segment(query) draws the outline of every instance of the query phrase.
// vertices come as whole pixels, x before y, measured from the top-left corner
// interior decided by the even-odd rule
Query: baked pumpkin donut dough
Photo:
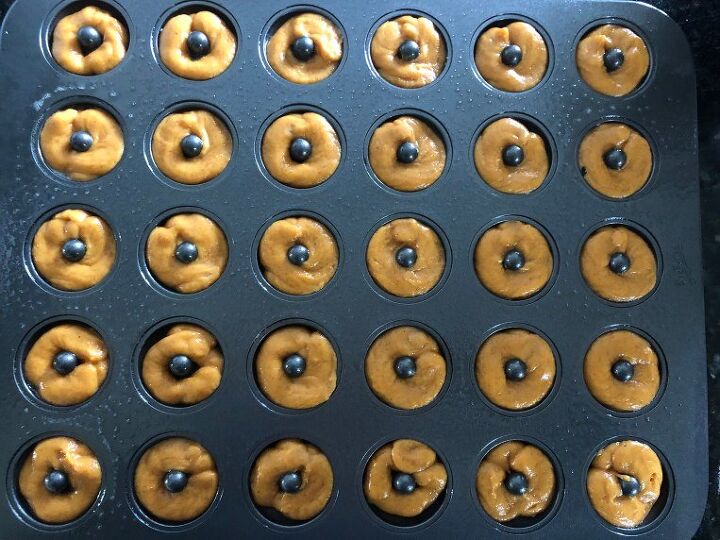
[[[582,274],[589,287],[598,295],[604,299],[616,302],[628,302],[644,297],[655,288],[657,277],[657,263],[652,249],[642,236],[627,227],[614,225],[600,228],[588,238],[582,249],[580,265]]]
[[[106,378],[108,367],[108,354],[106,346],[101,337],[93,330],[85,325],[74,323],[64,323],[53,327],[45,332],[34,342],[25,359],[23,367],[26,380],[37,392],[42,400],[54,405],[63,406],[76,405],[88,399],[96,393]]]
[[[255,372],[258,385],[265,396],[277,405],[293,409],[305,409],[317,406],[327,401],[336,388],[337,368],[337,357],[330,341],[320,332],[310,328],[296,325],[278,329],[265,338],[257,353],[255,361]]]
[[[519,92],[528,90],[534,87],[543,79],[548,67],[548,53],[546,43],[538,31],[528,23],[520,21],[516,21],[504,26],[498,26],[490,27],[481,34],[476,44],[475,51],[475,63],[482,77],[492,86],[501,90],[512,92]]]
[[[328,78],[336,69],[343,56],[343,43],[341,34],[335,25],[327,18],[316,13],[302,13],[291,17],[277,29],[268,42],[266,50],[267,60],[276,73],[290,82],[301,84],[312,84]]]
[[[163,403],[170,405],[192,405],[207,399],[218,388],[222,376],[224,361],[222,354],[213,335],[199,326],[190,324],[178,324],[169,328],[166,335],[147,350],[142,362],[141,376],[143,383],[151,395]]]
[[[97,284],[105,278],[114,264],[116,252],[115,238],[107,223],[99,217],[78,209],[68,209],[55,214],[52,218],[41,225],[34,237],[32,247],[32,260],[39,274],[53,286],[61,290],[72,291],[84,290]]]
[[[374,131],[369,143],[368,155],[373,171],[382,182],[392,188],[401,191],[416,191],[426,188],[434,183],[445,169],[446,157],[445,147],[441,138],[433,128],[425,122],[412,116],[401,116],[384,123]]]
[[[327,505],[333,490],[333,472],[329,460],[319,449],[312,445],[296,439],[284,439],[263,450],[254,463],[250,477],[250,488],[253,501],[257,506],[275,509],[288,519],[299,521],[309,520],[319,514]]]
[[[218,488],[218,475],[214,461],[209,452],[197,442],[183,438],[174,437],[163,440],[155,444],[145,451],[138,462],[134,474],[134,484],[135,494],[141,506],[155,518],[170,522],[184,522],[192,520],[205,512],[215,498]]]
[[[556,371],[555,357],[549,344],[537,334],[523,329],[511,329],[497,332],[488,338],[481,347],[476,357],[475,372],[477,382],[484,395],[495,405],[510,410],[522,410],[535,406],[545,398],[554,383]]]
[[[107,174],[119,163],[124,151],[123,133],[119,125],[111,115],[97,108],[78,109],[68,108],[54,113],[47,119],[40,133],[40,150],[43,158],[49,167],[77,181],[88,181]]]
[[[232,31],[218,15],[209,11],[200,11],[192,14],[178,14],[167,21],[161,31],[159,39],[159,51],[162,62],[173,73],[183,78],[195,80],[206,80],[217,76],[227,69],[235,56],[236,48],[236,38]]]
[[[636,131],[625,124],[610,121],[595,127],[584,137],[579,149],[579,163],[585,179],[591,187],[603,195],[614,198],[628,197],[641,189],[647,182],[652,171],[653,161],[651,149],[646,139]]]
[[[184,213],[172,216],[165,223],[154,228],[148,237],[146,253],[148,266],[155,278],[165,286],[181,293],[193,293],[206,289],[220,277],[226,267],[228,256],[228,247],[226,237],[218,225],[204,215],[196,213]]]
[[[501,118],[488,125],[482,132],[475,143],[474,158],[476,169],[484,181],[493,188],[503,193],[524,194],[534,191],[544,182],[549,170],[550,160],[544,140],[540,135],[531,131],[521,122],[512,118]]]
[[[325,287],[335,274],[338,264],[338,248],[332,234],[322,223],[307,217],[289,217],[277,221],[270,225],[263,235],[259,245],[259,260],[264,276],[273,287],[288,294],[299,295],[311,294]]]
[[[329,121],[318,113],[308,112],[286,114],[273,121],[264,134],[262,144],[262,159],[270,175],[283,184],[296,188],[308,188],[323,183],[334,173],[340,163],[341,147],[337,134]]]
[[[578,45],[576,53],[576,63],[581,76],[590,87],[603,94],[616,97],[625,95],[636,89],[648,74],[650,60],[647,48],[643,40],[629,28],[612,24],[607,24],[594,29],[583,38]]]
[[[415,409],[427,405],[436,398],[443,386],[446,376],[446,361],[436,340],[428,333],[418,328],[410,326],[401,326],[386,331],[376,339],[369,349],[365,362],[365,374],[371,390],[383,401],[393,407],[401,409]]]
[[[650,404],[657,394],[660,383],[660,374],[658,358],[650,343],[644,338],[633,332],[625,330],[616,330],[604,334],[595,340],[585,356],[584,371],[585,382],[593,396],[604,405],[612,409],[623,412],[636,411]]]
[[[503,298],[514,300],[527,298],[537,293],[549,282],[553,269],[553,257],[546,238],[535,226],[519,221],[506,221],[494,226],[483,234],[476,246],[474,260],[476,273],[484,286],[492,293]]]
[[[59,436],[43,440],[35,445],[23,463],[19,473],[18,484],[20,493],[27,503],[35,517],[43,522],[51,524],[62,524],[76,519],[86,512],[96,499],[100,489],[102,474],[101,467],[94,453],[83,443],[69,437]]]
[[[587,490],[592,506],[601,517],[611,524],[623,528],[633,528],[642,524],[659,497],[663,481],[663,472],[661,463],[656,453],[648,445],[632,440],[611,443],[600,451],[593,460],[587,475]]]
[[[476,478],[476,490],[482,507],[493,520],[503,523],[519,517],[534,517],[546,510],[553,501],[556,483],[553,466],[549,458],[539,449],[533,445],[518,441],[509,441],[501,444],[491,450],[481,462]]]
[[[382,289],[391,294],[402,297],[414,297],[430,291],[439,281],[445,268],[445,255],[442,243],[437,234],[428,226],[413,218],[399,218],[379,227],[372,236],[367,248],[366,261],[371,277]]]
[[[128,44],[128,32],[123,24],[107,12],[94,6],[88,6],[59,20],[53,32],[52,43],[52,54],[57,63],[66,70],[72,73],[80,75],[95,75],[104,73],[116,67],[124,58]]]
[[[383,446],[370,459],[365,472],[364,491],[367,501],[386,513],[403,517],[416,517],[429,507],[440,495],[445,490],[447,482],[447,471],[433,449],[418,441],[407,439],[399,439]]]
[[[424,17],[405,15],[395,19],[387,21],[378,28],[371,42],[371,57],[373,65],[381,76],[390,83],[401,88],[419,88],[433,82],[443,70],[446,62],[446,46],[442,37],[431,20]]]
[[[152,152],[154,160],[160,170],[171,179],[183,184],[201,184],[214,178],[224,171],[232,157],[233,145],[232,138],[228,129],[223,122],[213,114],[204,110],[192,110],[170,114],[159,123],[152,138]]]

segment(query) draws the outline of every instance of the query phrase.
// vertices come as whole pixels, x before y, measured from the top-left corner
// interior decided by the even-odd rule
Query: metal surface
[[[549,518],[525,537],[605,537],[610,531],[593,512],[585,494],[585,472],[595,450],[614,437],[633,437],[652,443],[667,462],[669,500],[648,533],[654,538],[688,538],[698,525],[706,497],[707,459],[704,328],[698,207],[695,83],[689,49],[680,29],[662,13],[640,4],[603,2],[485,2],[481,8],[466,0],[443,6],[420,0],[412,7],[433,17],[448,35],[449,68],[435,84],[416,92],[397,89],[380,80],[368,63],[367,46],[374,23],[407,6],[396,1],[375,5],[327,1],[319,4],[343,24],[347,54],[338,72],[323,83],[302,88],[278,79],[260,58],[263,33],[284,3],[223,2],[239,29],[239,51],[233,65],[221,77],[201,83],[175,78],[157,64],[153,40],[172,3],[126,0],[121,3],[131,35],[128,58],[109,74],[85,78],[65,73],[52,62],[44,37],[54,12],[68,2],[21,0],[6,18],[0,42],[0,69],[5,103],[14,104],[0,137],[2,254],[0,343],[16,376],[0,378],[3,438],[0,442],[0,463],[7,464],[6,489],[13,494],[15,461],[27,444],[54,432],[78,437],[94,449],[103,467],[103,492],[93,511],[66,528],[79,535],[150,535],[153,525],[138,509],[130,490],[133,461],[142,445],[162,434],[183,433],[200,441],[216,457],[222,490],[209,513],[180,530],[213,536],[229,530],[256,537],[282,531],[256,511],[249,497],[247,475],[255,455],[270,442],[289,436],[304,438],[322,448],[334,466],[335,490],[327,510],[295,532],[317,537],[339,530],[365,536],[401,533],[369,511],[361,487],[364,464],[378,445],[401,436],[421,439],[435,448],[448,468],[451,483],[436,515],[411,530],[424,537],[485,536],[506,531],[483,515],[472,488],[481,455],[499,440],[516,437],[540,443],[559,464],[560,496]],[[35,327],[55,318],[84,320],[98,329],[110,347],[111,367],[107,384],[85,405],[65,410],[42,406],[20,386],[19,363]],[[305,413],[281,410],[261,398],[252,379],[252,352],[268,329],[285,320],[307,320],[324,329],[340,355],[338,388],[328,403]],[[207,402],[186,410],[158,406],[138,388],[137,365],[144,335],[169,318],[199,321],[217,336],[227,360],[221,388]],[[363,372],[364,353],[379,328],[397,321],[419,321],[436,332],[447,346],[451,380],[437,404],[419,412],[401,413],[381,404],[368,389]],[[86,293],[60,293],[37,281],[26,246],[34,226],[51,211],[66,205],[88,206],[107,218],[118,238],[118,259],[111,276]],[[532,326],[548,337],[559,354],[556,388],[543,405],[527,413],[503,414],[487,404],[475,385],[472,359],[491,329],[504,324]],[[289,210],[316,213],[333,225],[342,255],[338,275],[323,293],[299,301],[270,291],[258,273],[254,247],[262,227]],[[163,291],[148,274],[143,255],[148,226],[171,209],[202,208],[222,225],[231,242],[226,274],[206,292],[185,297]],[[581,375],[585,349],[608,325],[631,325],[651,335],[666,360],[665,387],[657,404],[639,416],[613,415],[590,398]],[[470,257],[479,232],[503,215],[525,216],[543,226],[555,248],[557,270],[550,289],[533,302],[513,303],[496,299],[478,283]],[[435,292],[419,302],[399,302],[375,291],[363,260],[369,232],[391,215],[422,215],[447,240],[448,273]],[[116,113],[125,133],[126,153],[114,172],[88,185],[57,178],[38,159],[36,135],[43,119],[58,107],[80,101],[98,102]],[[221,177],[201,187],[184,187],[162,178],[148,153],[153,124],[175,104],[188,101],[208,102],[223,111],[235,139],[233,161]],[[639,225],[657,243],[662,269],[658,288],[649,298],[630,307],[619,307],[595,298],[579,276],[578,261],[582,238],[608,218],[623,218]],[[336,175],[317,189],[299,191],[281,187],[263,171],[258,151],[265,121],[292,106],[318,108],[338,124],[344,156]],[[365,150],[372,125],[383,116],[401,110],[420,110],[446,135],[451,165],[437,184],[418,194],[399,194],[379,186],[367,169]],[[555,164],[543,189],[518,198],[496,194],[478,178],[470,152],[479,126],[501,112],[527,115],[548,132]],[[590,125],[611,116],[627,120],[647,134],[656,156],[653,177],[647,188],[626,202],[604,200],[585,186],[576,163],[577,144]],[[480,80],[471,61],[475,35],[490,17],[510,13],[526,16],[547,33],[551,53],[550,76],[534,90],[514,96],[493,90]],[[653,68],[647,84],[629,98],[613,99],[596,95],[579,79],[574,62],[574,45],[590,23],[611,15],[638,27],[651,49]],[[21,508],[13,501],[0,509],[0,529],[10,537],[30,536],[34,531],[12,512]]]

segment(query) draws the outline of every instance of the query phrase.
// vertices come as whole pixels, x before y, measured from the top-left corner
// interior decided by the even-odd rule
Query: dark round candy
[[[416,41],[412,40],[404,40],[400,45],[397,51],[398,55],[402,60],[407,61],[411,61],[415,60],[419,57],[420,53],[420,46]]]
[[[520,146],[513,144],[504,147],[502,151],[502,157],[503,163],[507,166],[519,166],[523,162],[524,158],[524,150]]]
[[[503,48],[500,54],[501,60],[503,64],[509,67],[514,67],[518,65],[522,60],[523,55],[522,50],[518,45],[514,44],[510,44]]]
[[[411,378],[416,374],[417,368],[415,360],[409,356],[402,356],[397,358],[394,363],[394,370],[397,376],[402,379],[407,379]]]
[[[210,52],[210,43],[207,35],[200,31],[191,31],[187,38],[187,45],[190,55],[194,59],[198,59],[206,55]]]
[[[76,34],[76,37],[84,55],[88,55],[102,45],[104,39],[102,34],[93,26],[86,25],[79,28]]]
[[[603,156],[603,160],[606,166],[610,169],[614,170],[618,170],[622,169],[625,165],[627,161],[627,154],[621,149],[616,147],[607,151]]]
[[[504,372],[507,379],[515,382],[523,380],[527,374],[527,366],[524,361],[518,358],[514,358],[507,360],[504,364]]]
[[[618,48],[612,48],[604,53],[603,58],[603,62],[605,67],[608,72],[612,72],[617,70],[623,65],[624,61],[624,53]]]
[[[398,264],[402,267],[406,268],[410,268],[414,266],[417,260],[417,254],[414,248],[408,247],[402,247],[396,251],[395,257]]]
[[[291,50],[294,57],[301,62],[308,62],[315,54],[315,45],[313,40],[308,36],[300,36],[291,44]]]
[[[631,262],[626,253],[616,252],[611,255],[609,260],[608,265],[611,271],[619,275],[623,274],[629,270]]]
[[[525,494],[528,490],[528,481],[525,475],[519,472],[513,471],[504,478],[504,486],[507,491],[514,495],[520,496]]]
[[[182,138],[180,145],[182,153],[185,157],[189,159],[197,157],[201,154],[204,144],[202,139],[198,136],[194,134],[189,134]]]
[[[189,376],[194,371],[195,365],[193,361],[186,355],[176,355],[171,358],[168,364],[168,368],[173,376],[179,379]]]
[[[291,378],[296,378],[302,376],[306,368],[306,363],[305,358],[296,353],[288,356],[284,359],[283,364],[283,369],[286,375]]]
[[[300,137],[296,137],[291,143],[289,151],[292,160],[298,163],[303,163],[309,159],[312,153],[312,144],[307,139]]]
[[[299,492],[302,487],[302,479],[301,475],[297,472],[288,472],[281,476],[278,482],[280,490],[285,493],[295,493]]]
[[[185,472],[177,470],[168,470],[164,477],[163,483],[166,490],[171,493],[177,493],[183,490],[187,485],[189,477]]]
[[[506,253],[503,259],[502,264],[505,270],[514,271],[518,271],[523,267],[525,263],[525,259],[523,253],[517,249],[513,249]]]
[[[199,254],[197,246],[193,243],[184,241],[177,245],[175,252],[175,256],[177,260],[185,264],[193,263],[197,258]]]
[[[44,477],[44,486],[50,493],[57,494],[66,493],[70,488],[69,478],[65,472],[58,470],[52,470]]]
[[[625,359],[622,358],[615,361],[611,367],[611,373],[615,379],[621,382],[628,382],[633,378],[634,374],[634,365]]]
[[[394,473],[392,477],[392,486],[394,490],[401,494],[409,494],[413,493],[416,488],[416,482],[413,476],[409,474],[405,473]]]
[[[61,252],[63,257],[70,262],[78,262],[85,256],[87,249],[87,245],[81,240],[76,238],[67,240],[64,244]]]
[[[295,265],[299,266],[303,264],[309,260],[310,256],[310,252],[308,248],[302,244],[296,244],[288,249],[287,255],[288,261]]]
[[[419,150],[416,144],[412,142],[406,141],[399,145],[396,152],[396,157],[398,161],[402,163],[407,164],[414,162],[417,158],[419,154]]]
[[[640,483],[635,477],[631,476],[627,476],[627,478],[619,477],[620,484],[623,495],[628,497],[635,496],[640,493],[641,489]]]
[[[89,150],[92,146],[94,141],[90,133],[86,131],[81,130],[73,132],[70,138],[70,145],[72,149],[77,152],[85,152]]]
[[[57,353],[53,360],[52,366],[57,373],[61,375],[66,375],[72,372],[77,366],[79,362],[77,355],[68,351],[62,351]]]

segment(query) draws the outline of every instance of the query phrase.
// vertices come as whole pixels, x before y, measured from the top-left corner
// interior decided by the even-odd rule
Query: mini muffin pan
[[[688,46],[679,28],[664,14],[644,4],[608,1],[547,2],[489,1],[346,2],[329,0],[293,5],[280,1],[19,0],[8,12],[0,33],[0,84],[6,109],[0,134],[2,254],[0,345],[5,352],[4,375],[0,377],[0,413],[4,419],[0,459],[5,475],[6,504],[0,505],[0,530],[5,538],[48,536],[60,530],[88,537],[155,537],[159,531],[210,537],[231,534],[253,537],[391,536],[409,532],[422,537],[477,537],[598,538],[638,534],[655,538],[689,538],[698,526],[705,502],[708,458],[704,332],[696,132],[695,78]],[[132,485],[134,467],[144,447],[171,434],[195,439],[214,456],[220,479],[218,495],[203,516],[183,525],[159,522],[139,507]],[[32,518],[16,487],[19,467],[33,443],[53,435],[73,436],[91,447],[103,469],[101,492],[90,510],[76,521],[51,527]],[[299,323],[320,330],[337,349],[338,385],[328,401],[312,410],[294,411],[273,405],[259,392],[253,373],[253,353],[271,329]],[[40,331],[61,321],[78,321],[96,329],[106,342],[110,361],[107,379],[95,396],[75,407],[54,407],[40,401],[24,380],[21,362]],[[115,266],[100,284],[81,292],[62,292],[46,284],[34,268],[29,248],[35,230],[59,209],[89,209],[107,220],[118,242]],[[446,385],[433,403],[416,411],[399,411],[378,400],[366,383],[363,360],[375,337],[385,329],[402,324],[418,325],[439,339],[448,364]],[[141,359],[159,329],[180,321],[201,325],[216,336],[226,362],[218,391],[200,404],[184,408],[161,405],[144,389],[138,374]],[[664,465],[665,488],[647,520],[639,529],[624,531],[605,523],[591,507],[585,488],[588,467],[595,453],[611,441],[634,438],[652,445]],[[308,522],[294,523],[253,505],[248,479],[254,459],[266,446],[285,438],[299,438],[316,446],[329,458],[334,474],[334,490],[324,511]],[[557,374],[554,386],[539,406],[518,413],[499,409],[485,398],[475,382],[475,356],[483,341],[497,329],[527,328],[546,338],[556,355]],[[149,272],[143,251],[150,229],[169,216],[187,210],[212,216],[228,238],[229,256],[224,274],[205,291],[186,295],[166,290]],[[490,449],[506,440],[523,440],[541,448],[554,464],[557,488],[553,504],[539,517],[498,524],[481,509],[474,486],[478,465]],[[263,277],[257,260],[257,241],[270,222],[291,215],[312,215],[334,232],[340,254],[337,273],[323,290],[301,298],[276,292]],[[615,413],[596,402],[583,381],[583,360],[588,347],[599,335],[614,327],[635,329],[652,342],[660,359],[662,381],[655,402],[638,413]],[[38,133],[45,119],[58,108],[88,103],[110,112],[122,126],[126,150],[116,169],[92,182],[76,183],[49,170],[38,149]],[[363,498],[363,469],[376,449],[397,438],[417,439],[434,448],[448,471],[448,488],[418,519],[396,519],[375,511]],[[549,284],[532,298],[516,302],[495,298],[478,280],[473,264],[474,247],[482,231],[507,218],[534,223],[547,236],[555,261]],[[401,300],[378,289],[367,271],[365,253],[372,231],[393,218],[413,215],[437,231],[445,248],[446,268],[438,285],[425,295]],[[153,129],[167,113],[197,105],[219,112],[233,136],[233,159],[217,178],[198,186],[177,184],[160,173],[149,150]],[[259,144],[266,126],[283,111],[318,111],[334,124],[343,150],[339,167],[328,181],[311,189],[294,189],[274,181],[263,167]],[[582,245],[591,232],[608,223],[623,223],[645,236],[659,261],[657,287],[644,299],[623,305],[602,300],[585,284],[578,267]],[[367,145],[372,132],[383,120],[410,112],[433,124],[446,144],[447,168],[433,186],[415,193],[396,192],[378,181],[368,164]],[[526,196],[495,192],[477,175],[472,156],[476,136],[490,120],[505,116],[520,118],[544,137],[552,162],[544,185]],[[577,158],[579,143],[591,127],[609,119],[629,123],[649,140],[655,161],[649,183],[639,192],[621,202],[600,196],[584,182]],[[435,82],[414,91],[390,86],[373,68],[368,49],[374,31],[383,20],[403,14],[422,14],[435,22],[447,45],[447,64]],[[193,82],[173,75],[159,63],[156,40],[161,26],[173,13],[202,9],[217,11],[237,35],[237,55],[227,70],[214,79]],[[315,85],[293,85],[272,72],[263,53],[268,34],[290,15],[304,10],[325,14],[340,26],[345,54],[335,73]],[[83,77],[64,72],[51,57],[49,42],[56,19],[90,4],[107,9],[127,26],[130,38],[126,59],[106,74]],[[616,99],[593,92],[580,78],[575,62],[575,47],[586,32],[609,21],[627,26],[644,38],[650,52],[651,69],[637,91]],[[474,63],[475,40],[490,23],[526,20],[539,30],[548,45],[548,71],[536,88],[516,94],[496,90],[482,79]]]

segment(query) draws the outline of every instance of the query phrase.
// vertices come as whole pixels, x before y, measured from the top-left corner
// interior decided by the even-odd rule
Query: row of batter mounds
[[[247,32],[232,13],[216,5],[200,1],[186,3],[166,11],[156,25],[150,40],[153,54],[165,71],[190,79],[203,80],[215,77],[230,69],[241,52],[235,50],[241,34]],[[366,56],[370,70],[379,79],[403,88],[418,88],[431,84],[442,77],[453,60],[453,45],[450,36],[439,21],[430,15],[413,9],[406,9],[386,14],[372,25],[365,40]],[[261,31],[259,48],[262,62],[268,71],[279,79],[304,84],[320,82],[341,70],[347,54],[344,45],[347,41],[347,34],[341,22],[329,12],[316,7],[286,9],[275,15]],[[514,14],[496,16],[485,20],[472,36],[467,56],[474,72],[487,87],[510,91],[527,91],[550,78],[555,62],[552,40],[540,24],[524,16]],[[642,32],[632,24],[611,19],[594,22],[579,30],[572,48],[582,54],[593,56],[599,44],[580,42],[590,34],[599,32],[597,39],[611,51],[624,47],[626,56],[617,63],[617,58],[592,60],[590,68],[599,74],[588,74],[586,65],[578,66],[579,80],[589,76],[588,85],[599,92],[608,95],[625,95],[642,86],[651,66],[651,55]],[[195,26],[211,29],[213,34],[226,33],[233,42],[227,57],[213,53],[213,67],[208,74],[192,65],[193,53],[183,53],[187,58],[181,61],[163,54],[162,30],[176,15],[191,16],[199,12],[205,12],[215,19],[212,25],[207,22]],[[304,72],[309,61],[321,60],[321,65],[315,67],[317,73],[293,75],[278,65],[277,48],[286,45],[290,47],[295,34],[285,28],[290,20],[309,15],[322,21],[300,26],[311,27],[316,39],[330,33],[333,47],[343,47],[340,51],[329,51],[330,45],[323,43],[307,52],[302,48],[290,64]],[[79,68],[54,56],[54,36],[58,22],[89,4],[76,2],[67,4],[55,11],[44,25],[46,56],[52,64],[83,74],[103,73],[106,69]],[[114,58],[110,69],[122,61],[125,54],[134,54],[138,40],[128,28],[128,14],[114,3],[96,2],[90,4],[105,11],[119,23],[125,48],[119,58]],[[403,73],[403,62],[423,62],[418,71],[430,72],[425,75]],[[520,44],[526,48],[518,56],[506,55],[503,46]],[[414,48],[403,52],[399,46],[404,38],[414,43]],[[282,45],[273,43],[272,39],[278,31],[284,32]],[[619,81],[611,80],[623,65],[623,59],[626,65]],[[387,60],[379,51],[389,47],[395,49],[387,54]],[[617,33],[607,27],[615,23],[622,29]],[[487,48],[483,54],[478,50],[482,43]],[[387,24],[396,24],[396,28],[386,29]],[[318,50],[322,53],[320,58],[314,58]],[[195,53],[208,54],[195,48]],[[512,72],[505,76],[503,69]]]
[[[457,273],[465,256],[469,264],[465,271],[476,275],[483,291],[500,300],[516,304],[535,301],[553,288],[563,259],[550,232],[537,222],[527,217],[508,215],[495,218],[481,228],[466,251],[452,244],[440,225],[427,217],[412,213],[399,213],[382,218],[367,234],[363,251],[366,255],[363,277],[372,289],[389,300],[400,302],[420,301],[441,291],[452,270]],[[34,281],[49,293],[71,294],[76,291],[93,290],[112,278],[117,268],[116,259],[128,248],[123,245],[124,231],[104,213],[83,205],[68,205],[43,214],[30,229],[24,251],[26,267]],[[158,292],[177,298],[220,286],[225,275],[237,267],[233,237],[221,218],[198,207],[180,207],[157,216],[145,231],[137,250],[139,271]],[[347,248],[343,245],[340,230],[316,212],[296,210],[284,212],[270,219],[260,226],[252,245],[251,267],[259,285],[265,290],[286,299],[306,298],[326,291],[342,272]],[[658,243],[646,229],[633,221],[620,218],[610,218],[589,228],[582,238],[578,257],[583,281],[601,300],[615,304],[633,305],[648,298],[657,287],[662,277],[662,256]],[[268,229],[274,224],[297,218],[320,225],[335,245],[334,267],[321,286],[311,291],[291,290],[269,276],[268,262],[260,260],[258,254]],[[188,289],[169,281],[148,259],[148,244],[154,231],[172,229],[172,218],[195,215],[216,236],[225,238],[225,248],[213,276],[194,289]],[[73,265],[60,252],[66,248],[57,234],[72,240],[67,223],[76,226],[68,212],[78,212],[85,222],[92,217],[103,227],[107,245],[112,244],[110,258],[97,280],[74,288],[55,280],[53,264],[62,264],[64,280],[71,278]],[[414,288],[406,290],[385,282],[384,277],[389,265],[398,271],[413,270],[413,266],[402,268],[395,251],[391,261],[376,265],[366,253],[382,235],[387,235],[385,249],[402,248],[403,242],[413,246],[417,256],[426,256],[421,250],[437,251],[432,280],[418,285],[408,281]],[[413,225],[409,231],[387,232],[387,227],[402,224]],[[516,269],[508,258],[516,250],[523,257]],[[616,267],[612,257],[623,255],[625,266]],[[42,259],[34,250],[42,238]],[[50,223],[57,226],[53,234],[42,226]],[[427,236],[436,246],[421,244]],[[186,240],[179,231],[175,233],[179,242]],[[303,268],[302,264],[289,264],[290,269]],[[179,267],[191,269],[194,260]],[[173,240],[169,237],[161,241],[167,243]],[[66,223],[64,233],[60,223]]]
[[[380,188],[407,194],[434,188],[441,184],[459,160],[467,170],[466,176],[491,193],[521,195],[538,192],[554,180],[561,157],[552,135],[538,120],[521,113],[497,114],[482,122],[470,138],[470,145],[464,152],[453,145],[449,132],[436,117],[418,109],[401,109],[381,116],[369,127],[363,142],[363,162],[368,175]],[[196,100],[174,104],[155,118],[144,135],[143,148],[147,163],[156,178],[171,186],[211,185],[232,180],[236,161],[245,159],[246,150],[239,145],[237,128],[231,118],[215,105]],[[340,123],[324,110],[311,105],[295,105],[281,110],[267,118],[260,127],[252,152],[262,175],[274,185],[290,189],[312,189],[320,185],[337,184],[347,173],[347,158],[351,151]],[[615,116],[602,118],[585,127],[575,150],[578,178],[595,195],[610,200],[626,200],[646,193],[654,180],[658,153],[655,143],[648,133],[633,121]],[[99,111],[115,126],[122,146],[122,133],[129,129],[126,119],[106,103],[89,96],[65,99],[49,107],[34,129],[38,135],[32,146],[33,155],[40,169],[54,179],[76,185],[77,181],[101,182],[123,164],[123,148],[110,158],[107,168],[93,162],[91,169],[80,163],[83,153],[73,151],[55,136],[53,155],[44,155],[42,145],[51,146],[51,137],[44,140],[42,134],[47,121],[60,111]],[[172,117],[181,118],[185,113],[209,115],[201,121],[211,121],[221,129],[213,140],[203,140],[206,147],[198,158],[184,158],[168,141],[161,147],[154,142],[157,131]],[[294,131],[330,130],[332,140],[314,140],[323,153],[323,158],[297,162],[291,159],[289,139],[285,156],[275,155],[286,141],[278,141],[273,149],[266,135],[272,127],[289,118],[295,118]],[[404,163],[397,156],[404,141],[415,147],[416,156],[412,162]],[[522,152],[518,162],[507,161],[506,149],[517,146]],[[613,150],[621,157],[615,163],[611,154]],[[179,130],[193,131],[184,122]],[[337,155],[329,157],[331,142]],[[373,142],[383,129],[382,141]],[[312,141],[312,135],[295,135]],[[203,167],[214,172],[196,173]],[[108,153],[108,140],[102,152]]]
[[[481,445],[473,460],[460,471],[444,456],[442,444],[434,444],[429,441],[407,441],[429,447],[436,455],[436,462],[446,470],[446,480],[432,502],[416,515],[404,517],[384,511],[363,496],[363,490],[344,485],[344,480],[333,479],[325,504],[320,504],[314,515],[307,519],[291,519],[273,507],[259,506],[254,499],[251,477],[258,459],[263,453],[283,441],[291,441],[308,446],[326,456],[333,475],[334,462],[344,460],[346,456],[329,455],[311,440],[307,441],[289,436],[255,443],[240,477],[231,477],[227,471],[236,466],[223,460],[238,461],[236,455],[227,454],[193,433],[173,432],[156,436],[139,445],[125,471],[112,471],[115,461],[110,450],[93,442],[87,448],[97,460],[102,472],[97,496],[89,502],[89,507],[77,517],[64,523],[49,524],[38,519],[19,490],[20,469],[35,445],[51,437],[66,436],[86,445],[82,432],[67,434],[55,432],[34,437],[21,446],[10,463],[7,487],[10,504],[20,517],[36,529],[47,532],[70,531],[94,512],[101,511],[108,501],[116,500],[115,491],[126,491],[125,504],[129,504],[132,512],[149,528],[162,532],[189,530],[213,518],[220,506],[235,498],[221,496],[231,491],[241,490],[243,498],[260,524],[275,531],[301,530],[329,517],[338,498],[353,492],[375,522],[398,532],[442,520],[445,510],[453,504],[451,495],[458,484],[467,483],[477,510],[490,526],[508,533],[524,533],[539,530],[554,518],[571,491],[583,486],[583,498],[590,514],[596,515],[585,487],[592,462],[601,449],[623,440],[636,441],[650,448],[658,458],[663,477],[661,486],[653,486],[658,490],[654,504],[648,508],[647,517],[635,526],[628,528],[616,527],[596,516],[607,529],[616,533],[644,533],[660,524],[672,505],[675,488],[672,470],[664,455],[656,446],[629,436],[610,438],[597,445],[588,455],[582,473],[582,483],[567,482],[562,462],[554,451],[537,439],[520,436],[498,438]],[[139,501],[133,478],[142,456],[154,446],[172,440],[184,440],[196,445],[209,456],[211,469],[216,471],[215,492],[204,509],[200,506],[192,519],[160,519]],[[534,513],[530,507],[527,514],[500,521],[488,514],[482,506],[476,486],[476,475],[480,466],[494,449],[512,441],[535,447],[549,461],[554,479],[549,498],[544,502],[542,511]],[[359,460],[357,472],[351,476],[358,482],[365,482],[369,461],[394,440],[385,438],[372,445]],[[182,516],[182,508],[174,503],[167,511]],[[472,478],[472,482],[460,481],[459,476]],[[286,500],[282,505],[289,508],[292,503]]]
[[[180,316],[156,324],[143,334],[132,358],[132,377],[136,389],[145,402],[164,413],[192,412],[222,400],[226,382],[240,368],[252,394],[265,407],[281,414],[302,413],[333,404],[333,394],[347,382],[343,347],[328,330],[308,319],[283,319],[260,330],[241,363],[224,361],[224,344],[229,338],[204,321]],[[421,413],[443,401],[455,371],[465,369],[479,398],[494,413],[525,417],[540,412],[553,401],[567,373],[566,363],[549,337],[539,329],[521,322],[496,325],[482,334],[476,352],[458,365],[441,335],[426,324],[410,319],[384,324],[367,338],[364,365],[368,400],[390,409]],[[103,399],[105,388],[118,369],[115,347],[90,320],[59,316],[36,325],[19,344],[14,372],[18,389],[32,404],[51,411],[85,407]],[[659,344],[645,332],[627,325],[609,325],[588,342],[578,379],[584,371],[584,385],[601,411],[624,419],[646,414],[661,401],[668,378],[668,366]],[[284,365],[289,355],[304,353],[301,373],[289,373]],[[71,370],[58,370],[53,356],[69,352],[76,355]],[[170,360],[179,354],[189,357],[192,370],[176,373]],[[411,357],[414,371],[409,377],[398,371],[397,358]],[[283,332],[302,333],[284,345],[277,342]],[[72,376],[72,371],[86,362],[85,371],[70,382],[57,380]],[[614,373],[618,363],[631,363],[630,373]],[[508,364],[520,361],[523,377],[517,377]],[[413,333],[408,339],[392,335],[392,331]],[[302,377],[307,368],[313,382],[303,384]],[[269,336],[274,336],[275,344],[266,346]],[[429,352],[437,359],[421,358]],[[206,371],[192,379],[200,367]],[[417,384],[410,380],[417,374]],[[381,373],[383,385],[377,384]],[[32,368],[27,364],[32,355]]]

